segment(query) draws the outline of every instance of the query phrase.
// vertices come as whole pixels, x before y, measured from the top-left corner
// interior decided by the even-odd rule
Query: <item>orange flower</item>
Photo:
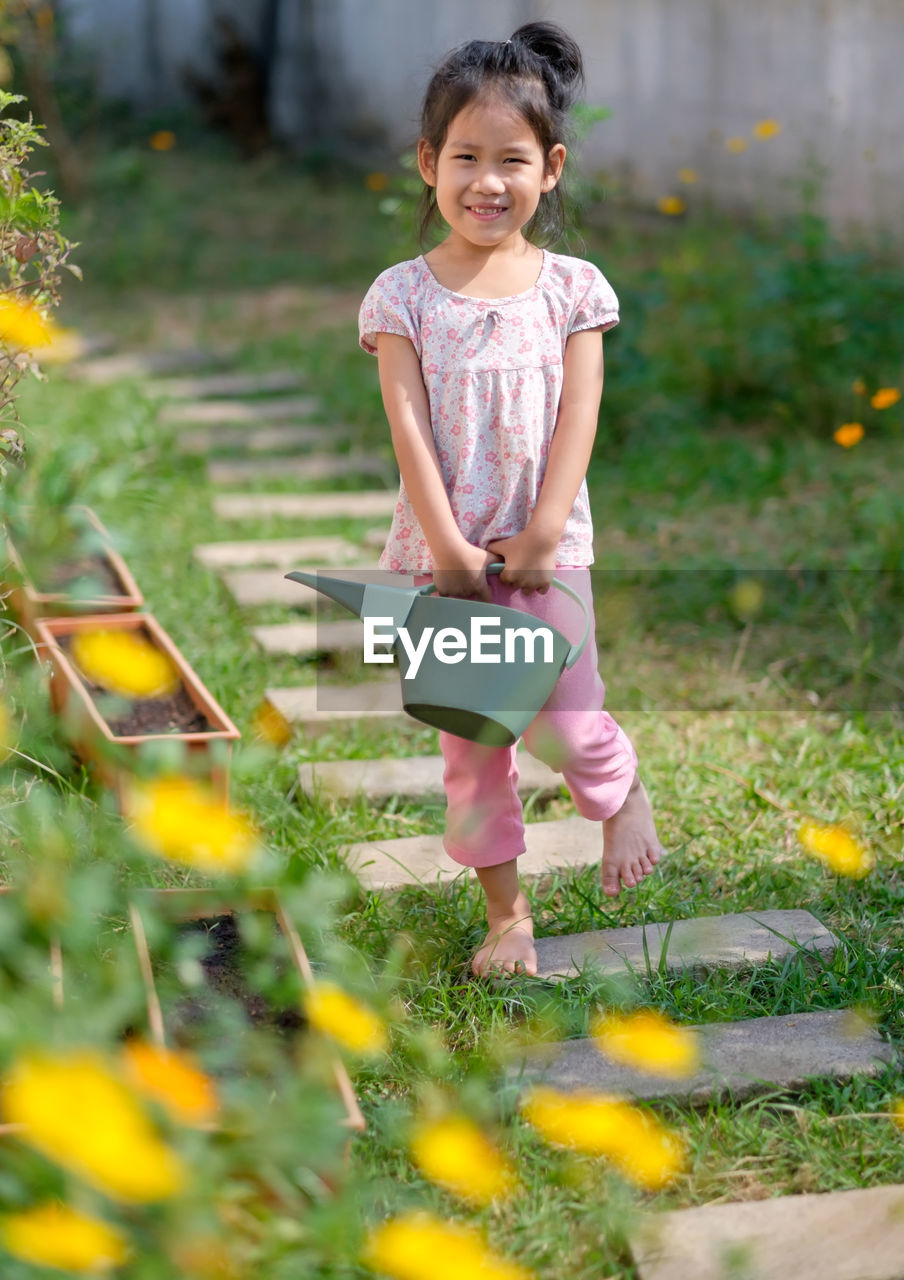
[[[898,402],[901,397],[901,393],[898,388],[890,387],[884,387],[877,390],[871,398],[870,402],[873,408],[878,410],[882,410],[892,406]]]
[[[745,138],[738,136],[728,138],[725,142],[725,147],[731,154],[738,154],[748,150],[748,144]]]
[[[769,118],[758,121],[754,126],[753,133],[756,138],[763,140],[771,138],[778,135],[781,131],[781,125],[774,119]]]
[[[461,1115],[449,1115],[438,1119],[419,1122],[410,1142],[413,1159],[423,1174],[436,1184],[460,1195],[463,1199],[479,1204],[489,1204],[495,1199],[508,1195],[514,1187],[514,1170],[472,1121]]]
[[[382,1054],[388,1049],[389,1038],[385,1022],[368,1007],[330,981],[318,981],[303,996],[304,1011],[312,1027],[354,1053],[368,1056]]]
[[[259,704],[252,716],[251,724],[254,735],[262,741],[279,748],[286,746],[291,741],[293,734],[292,726],[283,714],[269,701],[265,700]]]
[[[207,1126],[217,1115],[218,1103],[213,1083],[193,1062],[189,1055],[134,1039],[124,1048],[124,1059],[127,1075],[135,1088],[148,1099],[159,1103],[174,1120],[192,1126]]]
[[[179,672],[169,657],[138,632],[99,629],[76,633],[71,640],[71,654],[78,668],[91,681],[118,696],[136,698],[153,698],[172,694],[180,685]]]
[[[386,174],[382,172],[372,172],[367,175],[365,179],[365,184],[369,190],[376,192],[384,191],[389,186],[389,180]]]
[[[669,216],[677,216],[686,211],[686,203],[681,197],[670,195],[661,197],[657,202],[657,207],[660,212]]]
[[[38,308],[30,302],[24,302],[10,294],[2,294],[0,298],[0,341],[13,349],[32,350],[51,346],[58,332],[54,324],[42,315]]]
[[[212,873],[238,873],[248,868],[260,852],[259,837],[248,819],[242,814],[230,810],[226,803],[201,784],[187,777],[169,776],[132,784],[126,803],[127,812],[133,821],[131,830],[137,841],[158,856]]]
[[[169,130],[160,130],[153,133],[148,140],[150,147],[156,151],[167,151],[173,149],[176,145],[177,140],[175,134]]]
[[[679,181],[685,184],[691,185],[696,183],[698,179],[697,171],[692,168],[686,167],[678,170],[677,176]]]
[[[799,827],[798,837],[804,848],[838,874],[857,879],[864,877],[873,867],[873,859],[858,841],[841,825],[819,823],[812,819],[805,819]]]
[[[474,1228],[444,1221],[424,1212],[410,1212],[385,1222],[370,1232],[367,1240],[363,1260],[372,1269],[395,1280],[531,1280],[530,1272],[490,1251]]]
[[[852,384],[851,388],[854,393],[860,395],[864,395],[867,389],[866,384],[862,378],[857,378]]]
[[[38,1267],[50,1267],[67,1272],[95,1276],[101,1271],[108,1271],[126,1261],[129,1251],[125,1236],[106,1223],[54,1202],[49,1202],[22,1212],[7,1215],[0,1219],[0,1237],[5,1248],[10,1254]]]
[[[864,429],[862,424],[858,422],[849,422],[841,425],[833,434],[833,438],[838,444],[847,449],[851,448],[857,444],[864,436]]]
[[[633,1066],[645,1071],[665,1076],[682,1077],[693,1075],[700,1066],[700,1052],[696,1034],[672,1023],[659,1012],[652,1009],[641,1009],[632,1013],[621,1015],[612,1013],[601,1015],[592,1028],[592,1035],[598,1048],[613,1061]]]

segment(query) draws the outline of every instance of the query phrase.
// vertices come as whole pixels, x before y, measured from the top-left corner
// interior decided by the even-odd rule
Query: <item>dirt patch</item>
[[[47,585],[38,589],[51,593],[62,592],[68,593],[68,589],[80,583],[84,583],[94,595],[113,596],[124,596],[122,583],[109,562],[104,556],[98,554],[82,556],[77,559],[64,561],[52,568],[47,575]]]

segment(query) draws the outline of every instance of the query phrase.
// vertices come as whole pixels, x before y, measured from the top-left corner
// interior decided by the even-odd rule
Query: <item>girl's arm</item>
[[[547,592],[555,568],[557,548],[589,464],[596,432],[603,385],[604,369],[602,334],[600,329],[586,329],[572,334],[567,341],[564,356],[563,383],[557,419],[538,501],[525,529],[515,536],[490,543],[490,548],[505,558],[506,567],[500,579],[527,591]]]
[[[395,453],[403,482],[415,514],[427,539],[434,563],[434,580],[439,594],[491,600],[484,569],[495,559],[490,553],[469,543],[456,525],[443,479],[431,428],[428,399],[415,349],[408,338],[393,334],[381,333],[376,336],[381,391]]]

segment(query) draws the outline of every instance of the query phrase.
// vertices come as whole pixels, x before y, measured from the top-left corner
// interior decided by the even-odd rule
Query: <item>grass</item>
[[[806,907],[841,936],[840,952],[826,964],[801,960],[691,978],[658,974],[612,983],[588,975],[559,989],[519,980],[500,987],[470,981],[466,960],[483,935],[480,902],[461,880],[439,891],[345,896],[338,938],[381,973],[397,972],[409,1023],[453,1047],[452,1077],[468,1097],[469,1081],[491,1081],[525,1036],[585,1035],[591,1011],[602,1000],[650,1002],[686,1024],[851,1006],[866,1010],[892,1044],[904,1046],[902,815],[904,741],[899,500],[904,444],[893,432],[843,452],[827,436],[790,430],[784,420],[730,421],[723,408],[701,418],[668,410],[654,361],[640,380],[631,352],[638,335],[607,337],[609,376],[599,444],[589,478],[597,531],[598,624],[609,705],[638,747],[668,857],[657,874],[615,902],[603,899],[594,870],[546,878],[529,886],[540,933],[560,933],[734,911]],[[221,153],[102,156],[93,199],[71,215],[88,284],[65,298],[67,322],[116,332],[123,344],[164,345],[175,338],[234,346],[238,368],[296,367],[323,404],[322,420],[352,423],[357,444],[391,460],[373,364],[355,349],[355,302],[381,267],[413,251],[361,187],[320,183],[268,160],[236,179]],[[153,611],[243,730],[268,686],[315,681],[314,665],[264,657],[249,638],[249,620],[190,554],[196,542],[326,532],[357,538],[374,522],[220,521],[213,515],[202,461],[177,454],[174,429],[158,426],[153,394],[138,383],[91,390],[56,374],[22,398],[33,456],[50,473],[52,452],[82,472],[79,492],[116,532]],[[722,1098],[697,1111],[671,1104],[660,1109],[689,1139],[689,1169],[666,1193],[639,1199],[658,1208],[904,1181],[904,1139],[884,1115],[904,1087],[900,1065],[868,1081],[816,1083],[799,1097],[768,1095],[738,1104]],[[237,762],[236,788],[299,883],[312,867],[340,870],[345,842],[442,831],[443,806],[396,801],[377,811],[363,800],[335,803],[298,796],[294,778],[300,761],[435,751],[433,732],[336,729],[310,742],[297,738],[277,759],[248,746]],[[620,1218],[638,1199],[598,1161],[552,1154],[515,1120],[503,1096],[496,1115],[518,1160],[523,1192],[483,1216],[492,1242],[544,1276],[560,1275],[564,1258],[575,1280],[632,1274]],[[454,1201],[425,1185],[400,1151],[399,1136],[415,1100],[447,1085],[426,1050],[417,1061],[403,1054],[358,1080],[371,1128],[355,1145],[355,1171],[371,1214],[411,1197],[455,1215]],[[633,232],[630,222],[590,245],[631,298],[646,298],[655,266],[694,252],[702,230],[665,223]],[[876,869],[862,881],[840,880],[806,858],[795,837],[802,815],[849,823],[876,855]],[[531,821],[573,813],[565,792],[546,804],[527,802]],[[714,245],[730,245],[737,229],[718,221],[707,230]],[[757,583],[756,608],[736,594],[739,582]],[[363,674],[341,661],[330,679]]]

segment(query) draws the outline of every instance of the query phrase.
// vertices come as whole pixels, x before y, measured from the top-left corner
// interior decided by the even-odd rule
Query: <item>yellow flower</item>
[[[184,1166],[172,1150],[163,1143],[129,1091],[96,1052],[85,1050],[54,1056],[37,1052],[21,1057],[12,1066],[3,1086],[3,1111],[8,1122],[25,1126],[21,1139],[109,1195],[127,1202],[156,1201],[180,1192],[186,1180]]]
[[[738,136],[727,138],[725,142],[725,147],[731,154],[738,154],[748,150],[748,144],[745,138]]]
[[[247,869],[261,851],[257,833],[245,815],[233,811],[203,784],[183,776],[167,776],[147,781],[134,781],[126,800],[127,815],[134,821],[131,830],[136,840],[155,855],[212,873],[236,873]]]
[[[124,697],[151,698],[171,695],[180,685],[180,676],[170,657],[137,632],[99,629],[77,633],[72,637],[71,652],[75,663],[87,679],[113,693]]]
[[[451,1115],[437,1120],[420,1122],[413,1134],[410,1145],[414,1161],[423,1174],[433,1182],[474,1203],[486,1204],[509,1193],[514,1187],[514,1171],[496,1148],[471,1121],[462,1116]]]
[[[592,1034],[599,1049],[613,1061],[633,1066],[655,1074],[678,1077],[694,1075],[700,1065],[700,1052],[697,1037],[693,1032],[672,1023],[655,1009],[642,1009],[626,1015],[604,1014],[593,1025]]]
[[[365,1005],[331,982],[323,981],[315,984],[303,997],[304,1011],[311,1026],[354,1053],[365,1055],[375,1055],[385,1052],[388,1047],[388,1033],[384,1021]]]
[[[189,1055],[133,1039],[124,1048],[124,1059],[127,1076],[135,1089],[147,1098],[159,1103],[174,1120],[190,1125],[207,1125],[217,1116],[218,1102],[213,1083],[192,1061]]]
[[[155,132],[149,137],[149,146],[156,151],[167,151],[173,149],[176,145],[177,140],[175,134],[169,130],[160,130]]]
[[[365,179],[365,184],[369,190],[376,192],[385,190],[389,184],[389,180],[386,174],[382,172],[372,172],[367,175]]]
[[[292,726],[283,714],[271,703],[265,700],[259,704],[253,714],[251,724],[254,735],[261,740],[276,747],[284,747],[291,741],[293,734]]]
[[[530,1280],[531,1273],[489,1250],[476,1230],[455,1223],[445,1222],[431,1214],[412,1212],[387,1221],[369,1233],[363,1257],[365,1265],[396,1280]]]
[[[684,1167],[685,1155],[682,1141],[662,1126],[654,1117],[622,1100],[604,1095],[563,1093],[551,1088],[538,1086],[531,1090],[522,1103],[522,1111],[527,1121],[548,1141],[590,1154],[604,1156],[625,1176],[647,1190],[656,1190],[669,1183]]]
[[[866,384],[863,379],[857,378],[852,384],[851,388],[857,395],[864,395],[866,392]]]
[[[686,203],[681,197],[671,195],[661,197],[657,202],[657,207],[661,213],[671,216],[679,215],[685,211],[686,207]]]
[[[894,1122],[904,1131],[904,1097],[893,1100],[895,1101],[892,1104],[892,1113],[894,1118]]]
[[[753,133],[756,138],[764,140],[771,138],[777,135],[781,132],[781,125],[774,119],[768,118],[757,122],[754,126]]]
[[[798,838],[807,851],[824,862],[829,868],[838,874],[857,879],[864,877],[873,867],[873,858],[843,826],[836,824],[822,824],[810,819],[804,819],[798,830]]]
[[[698,176],[696,169],[685,167],[678,170],[677,176],[679,181],[685,184],[691,185],[697,182]]]
[[[730,594],[730,602],[737,616],[744,622],[750,622],[762,609],[765,599],[765,590],[763,584],[759,579],[745,578],[735,584]]]
[[[880,410],[890,407],[897,403],[901,397],[901,393],[898,388],[886,387],[877,390],[871,398],[870,402],[873,408]]]
[[[858,422],[851,422],[840,425],[833,434],[833,439],[840,445],[845,448],[850,448],[856,445],[864,437],[864,429],[862,424]]]
[[[51,320],[42,316],[38,308],[29,302],[23,302],[10,294],[0,296],[0,341],[9,347],[29,350],[51,346],[57,331]]]
[[[104,1222],[57,1203],[49,1202],[35,1208],[4,1216],[0,1221],[0,1237],[5,1248],[10,1254],[36,1266],[56,1268],[71,1273],[96,1275],[99,1270],[108,1270],[123,1263],[128,1256],[129,1250],[125,1237],[118,1231]]]

